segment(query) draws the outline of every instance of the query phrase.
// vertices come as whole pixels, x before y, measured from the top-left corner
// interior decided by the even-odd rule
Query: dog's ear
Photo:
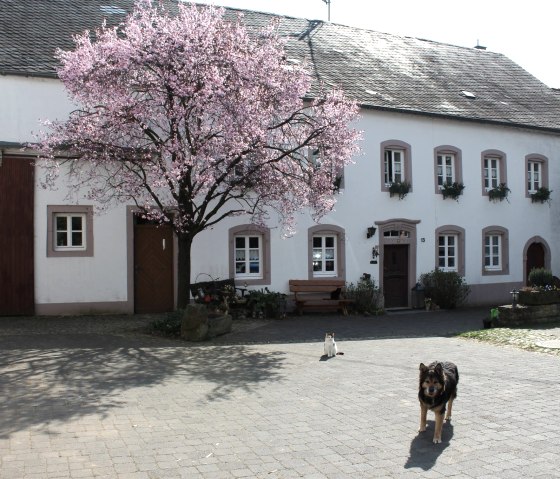
[[[428,370],[428,367],[423,364],[425,363],[421,363],[419,367],[419,370],[422,372],[424,372]]]
[[[434,369],[437,374],[441,376],[445,375],[444,374],[443,367],[442,363],[438,362],[437,362],[435,367]]]

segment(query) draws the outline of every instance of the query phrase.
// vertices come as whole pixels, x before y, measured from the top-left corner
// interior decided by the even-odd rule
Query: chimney
[[[477,45],[473,48],[481,50],[486,50],[486,47],[479,44],[479,42],[477,39]]]

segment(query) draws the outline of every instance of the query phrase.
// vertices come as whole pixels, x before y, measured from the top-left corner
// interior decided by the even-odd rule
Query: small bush
[[[425,292],[425,297],[431,299],[433,303],[444,309],[452,309],[464,303],[470,292],[470,288],[466,283],[463,277],[455,272],[446,272],[437,268],[429,273],[422,274],[420,277],[420,283],[424,286]]]
[[[350,304],[350,308],[355,312],[365,314],[379,314],[382,310],[380,303],[381,294],[379,288],[375,285],[375,281],[369,277],[361,277],[355,285],[352,283],[346,284],[346,288],[345,297],[349,299],[353,299],[354,303]]]
[[[167,314],[161,318],[153,321],[149,324],[150,331],[154,334],[169,337],[179,337],[181,330],[181,321],[183,313],[183,310],[179,310],[174,312]]]
[[[543,268],[535,268],[530,271],[528,278],[528,282],[530,286],[537,287],[544,287],[553,285],[554,281],[552,272],[550,270]]]

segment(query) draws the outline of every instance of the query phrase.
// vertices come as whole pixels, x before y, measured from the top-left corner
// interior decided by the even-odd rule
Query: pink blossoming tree
[[[95,32],[95,42],[88,31],[77,37],[75,50],[57,52],[61,64],[58,74],[78,108],[66,121],[49,123],[49,130],[39,142],[46,170],[45,184],[53,185],[62,171],[68,172],[71,190],[106,207],[114,201],[135,204],[144,217],[173,227],[178,239],[179,307],[184,307],[189,300],[191,246],[196,235],[226,218],[236,215],[249,215],[254,223],[264,224],[273,211],[288,233],[294,230],[296,212],[308,208],[318,219],[334,207],[337,176],[356,151],[359,133],[348,125],[357,118],[357,107],[338,91],[325,92],[312,99],[305,97],[312,83],[304,65],[287,59],[273,25],[254,35],[248,33],[240,17],[233,21],[226,20],[222,9],[181,5],[172,14],[146,0],[136,5],[134,12],[117,28],[102,27]]]

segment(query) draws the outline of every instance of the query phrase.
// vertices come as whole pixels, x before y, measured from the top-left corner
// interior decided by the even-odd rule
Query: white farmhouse
[[[195,239],[191,280],[235,278],[238,283],[287,293],[289,279],[338,278],[354,283],[367,272],[383,289],[386,307],[411,307],[411,291],[421,274],[438,268],[460,272],[471,287],[470,304],[500,304],[510,300],[510,291],[523,285],[531,268],[544,267],[560,271],[560,232],[559,228],[560,96],[503,55],[478,48],[461,47],[305,19],[278,17],[280,33],[288,39],[287,56],[294,61],[307,61],[316,80],[341,88],[362,106],[358,128],[363,131],[362,152],[344,172],[336,209],[317,225],[303,212],[295,235],[287,240],[275,224],[262,231],[241,218],[229,219]],[[55,74],[55,48],[72,49],[72,35],[98,26],[105,18],[110,25],[120,22],[133,1],[119,1],[116,8],[101,0],[0,0],[0,315],[23,314],[125,313],[173,310],[176,296],[176,249],[171,231],[144,223],[135,216],[133,205],[122,205],[100,215],[89,201],[69,202],[63,180],[55,191],[40,189],[33,153],[22,148],[41,128],[39,119],[64,119],[73,108]],[[249,27],[261,26],[273,19],[274,15],[245,11],[245,21]],[[465,188],[457,199],[442,194],[442,184],[461,183]],[[552,191],[550,201],[535,201],[535,192]],[[401,195],[389,192],[391,183],[406,188]],[[501,192],[508,197],[491,199]]]

